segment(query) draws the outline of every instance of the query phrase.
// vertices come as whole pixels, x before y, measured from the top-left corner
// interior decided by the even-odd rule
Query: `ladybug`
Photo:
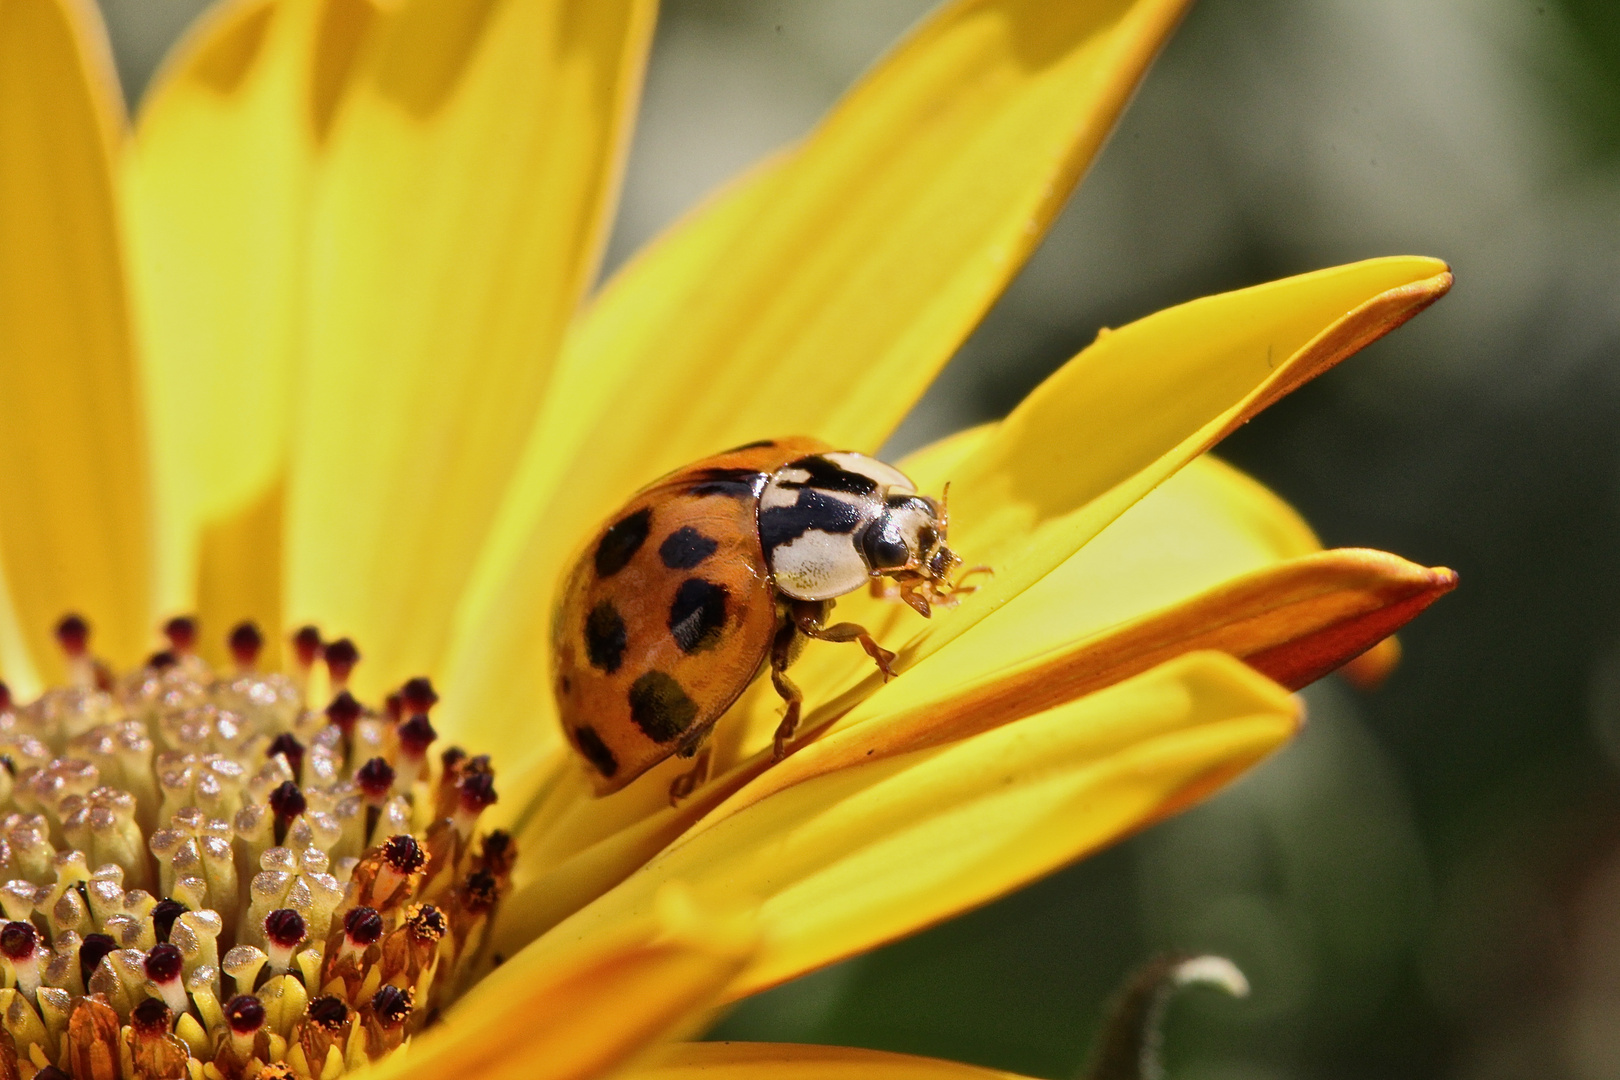
[[[644,488],[602,526],[567,572],[553,620],[553,682],[565,735],[593,774],[598,794],[615,792],[670,755],[696,756],[717,720],[764,669],[787,706],[774,740],[778,760],[798,726],[803,696],[785,673],[806,639],[859,643],[888,679],[894,656],[858,624],[826,622],[836,598],[870,583],[877,595],[901,600],[926,617],[933,605],[953,603],[951,577],[962,561],[947,545],[945,505],[921,494],[902,472],[878,460],[803,437],[751,443],[686,466]],[[678,800],[700,783],[708,767],[706,750],[692,770],[673,781],[670,794]]]

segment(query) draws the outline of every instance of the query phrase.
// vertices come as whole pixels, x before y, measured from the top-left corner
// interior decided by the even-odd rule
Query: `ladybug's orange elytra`
[[[802,638],[860,642],[887,676],[892,656],[856,624],[823,625],[835,598],[886,576],[899,584],[893,594],[926,616],[934,604],[950,602],[949,578],[961,561],[947,546],[944,507],[925,496],[898,470],[863,454],[838,451],[808,437],[757,442],[693,463],[647,486],[602,525],[567,573],[553,625],[554,686],[565,734],[594,777],[599,795],[614,792],[671,755],[696,755],[715,723],[765,667],[788,706],[776,739],[779,758],[797,726],[801,696],[785,673]],[[672,798],[686,794],[702,778],[707,756],[671,787]]]

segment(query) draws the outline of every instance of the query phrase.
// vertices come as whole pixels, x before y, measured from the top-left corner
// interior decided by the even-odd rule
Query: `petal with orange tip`
[[[715,1005],[718,996],[752,956],[758,943],[753,919],[730,902],[701,909],[678,883],[669,883],[635,918],[580,939],[542,941],[501,965],[455,1005],[443,1024],[435,1025],[400,1052],[389,1056],[366,1074],[373,1080],[399,1080],[422,1076],[475,1076],[485,1080],[580,1080],[603,1075],[656,1040],[693,1034]]]

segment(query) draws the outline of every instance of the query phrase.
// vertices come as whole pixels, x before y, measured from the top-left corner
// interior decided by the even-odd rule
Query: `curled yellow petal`
[[[661,890],[635,920],[604,929],[599,936],[541,942],[498,967],[459,1001],[443,1021],[366,1073],[376,1080],[425,1076],[475,1076],[492,1080],[581,1080],[603,1074],[660,1038],[691,1034],[757,947],[754,921],[731,901],[701,909],[683,887],[672,883]]]
[[[203,649],[223,661],[223,630],[240,618],[252,618],[269,628],[280,627],[282,503],[307,258],[309,203],[320,146],[353,57],[376,14],[369,0],[247,0],[218,7],[182,42],[144,98],[126,171],[134,292],[140,308],[148,414],[151,418],[159,531],[158,604],[166,612],[194,610],[214,632],[203,635]],[[279,634],[270,635],[268,663],[279,649]]]
[[[80,0],[9,0],[0,6],[0,213],[0,339],[3,343],[7,430],[0,442],[0,552],[18,621],[43,678],[59,681],[65,673],[51,641],[51,629],[65,610],[79,609],[94,623],[97,651],[126,666],[143,656],[150,630],[148,480],[144,426],[140,413],[114,170],[123,114],[102,28],[93,6]]]
[[[404,0],[377,28],[332,126],[314,213],[314,244],[303,399],[288,485],[287,615],[355,637],[368,658],[357,671],[364,685],[380,687],[439,666],[451,612],[509,481],[550,376],[559,340],[595,271],[609,219],[653,20],[652,0]]]
[[[1422,258],[1387,258],[1346,265],[1182,304],[1105,334],[1031,394],[950,477],[952,542],[970,563],[989,563],[997,572],[958,608],[937,619],[902,649],[901,667],[926,656],[1051,571],[1146,493],[1266,405],[1409,319],[1448,291],[1453,277],[1442,262]]]
[[[681,1042],[659,1049],[646,1061],[628,1069],[621,1075],[638,1080],[851,1080],[1018,1080],[1017,1074],[981,1068],[951,1061],[840,1046],[738,1042]]]
[[[1286,687],[1300,688],[1366,651],[1454,587],[1457,576],[1450,570],[1425,568],[1384,552],[1340,548],[1284,561],[1222,584],[1185,601],[1011,664],[982,663],[974,654],[975,635],[965,635],[917,669],[902,691],[899,682],[872,696],[822,736],[763,773],[716,813],[733,813],[779,789],[868,760],[959,740],[1086,694],[1191,651],[1218,648]]]
[[[758,438],[804,433],[865,450],[881,443],[1023,263],[1096,150],[1185,5],[1185,0],[1110,0],[1056,5],[1039,0],[957,0],[928,20],[856,87],[796,152],[681,229],[701,235],[655,246],[607,288],[585,318],[567,365],[585,375],[561,401],[593,422],[567,421],[538,435],[531,448],[550,457],[528,472],[551,480],[517,487],[480,572],[474,598],[458,619],[453,701],[458,722],[533,712],[545,687],[524,674],[544,665],[541,651],[557,567],[587,530],[644,482],[696,458]],[[570,429],[593,431],[590,444],[558,444]]]
[[[735,998],[893,939],[999,896],[1205,794],[1281,744],[1296,727],[1296,704],[1285,691],[1224,654],[1196,653],[1064,706],[954,744],[853,766],[774,793],[733,815],[712,815],[640,871],[540,939],[585,937],[647,911],[665,881],[688,883],[699,902],[757,898],[764,935],[760,952],[727,991]]]

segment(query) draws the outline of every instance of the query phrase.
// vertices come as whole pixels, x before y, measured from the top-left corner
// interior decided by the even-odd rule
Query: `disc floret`
[[[94,657],[88,621],[69,615],[56,627],[71,681],[21,705],[0,689],[0,1076],[99,1078],[110,1064],[123,1075],[188,1076],[190,1080],[333,1076],[389,1053],[440,1009],[480,957],[485,924],[511,878],[511,841],[504,833],[480,834],[477,821],[496,796],[489,760],[452,747],[435,756],[429,711],[439,700],[427,678],[413,679],[393,695],[394,709],[369,709],[348,687],[361,653],[347,638],[326,644],[312,627],[295,634],[289,675],[258,670],[264,635],[251,623],[238,624],[227,637],[234,670],[217,675],[197,653],[198,623],[182,616],[163,625],[168,646],[121,678]]]

